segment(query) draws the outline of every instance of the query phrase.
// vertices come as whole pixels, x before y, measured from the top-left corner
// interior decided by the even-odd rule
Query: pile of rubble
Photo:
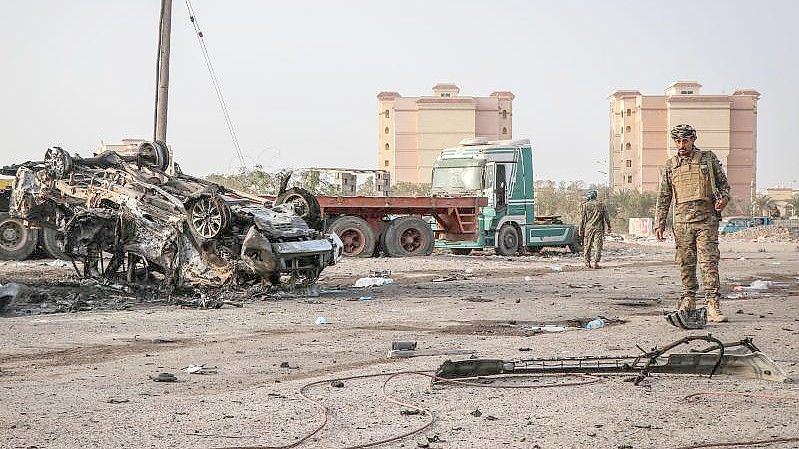
[[[798,242],[799,238],[792,236],[789,229],[783,226],[777,225],[766,225],[764,226],[758,226],[738,231],[733,233],[725,234],[722,238],[734,240],[749,240],[755,242]]]

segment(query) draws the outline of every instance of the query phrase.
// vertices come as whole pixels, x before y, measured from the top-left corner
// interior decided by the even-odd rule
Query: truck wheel
[[[322,220],[319,203],[314,195],[306,189],[298,188],[290,188],[278,196],[275,201],[275,205],[290,203],[294,206],[296,212],[311,228],[322,231]]]
[[[470,254],[471,253],[473,249],[471,248],[450,248],[451,252],[456,255],[461,255],[465,256]]]
[[[432,253],[434,242],[434,234],[428,223],[419,217],[413,216],[404,216],[392,220],[385,230],[383,237],[383,248],[387,255],[391,257],[403,257],[427,255]]]
[[[343,245],[343,255],[350,257],[371,257],[374,251],[376,242],[375,234],[367,222],[359,217],[344,215],[336,218],[328,224],[328,232],[336,233],[342,241]]]
[[[576,254],[581,254],[583,250],[583,246],[578,243],[572,243],[574,244],[569,244],[568,247],[571,253]]]
[[[41,245],[49,256],[54,258],[68,261],[72,259],[64,252],[64,237],[62,233],[54,229],[48,228],[42,228],[40,237],[39,237]]]
[[[30,256],[36,248],[38,241],[38,232],[27,228],[20,219],[12,218],[6,213],[0,213],[0,260],[23,260]]]
[[[500,228],[495,248],[496,252],[504,256],[516,255],[520,250],[520,239],[519,234],[514,226],[510,224],[505,224]]]

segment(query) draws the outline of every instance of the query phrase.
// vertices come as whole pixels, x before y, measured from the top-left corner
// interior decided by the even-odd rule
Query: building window
[[[623,144],[620,144],[620,152],[624,151],[623,150]]]
[[[503,119],[507,119],[508,114],[507,110],[503,110],[501,114]]]
[[[628,116],[631,115],[631,110],[629,107],[627,110],[627,114]]]
[[[691,90],[684,90],[679,93],[683,94],[693,94],[693,91]]]
[[[628,125],[625,130],[626,132],[630,132],[631,131],[631,127]]]
[[[624,128],[623,125],[620,129],[620,133],[623,133],[624,132]]]
[[[389,131],[389,127],[385,127],[384,132],[385,134],[389,134],[390,130]]]
[[[376,185],[376,190],[379,191],[383,190],[382,189],[382,186],[379,184]]]
[[[629,151],[631,150],[631,145],[628,141],[628,143],[626,143],[626,150]]]
[[[508,132],[507,127],[503,127],[502,129],[502,133],[503,135],[507,135]]]
[[[633,179],[632,175],[627,175],[626,181],[628,184],[632,184],[633,180]]]
[[[389,144],[387,142],[384,147],[384,148],[387,152],[390,148]]]
[[[389,166],[389,160],[384,160],[384,166],[387,167]]]
[[[390,113],[389,109],[387,109],[384,111],[384,115],[386,119],[390,118]]]
[[[449,93],[441,93],[441,97],[449,97],[452,95]]]
[[[626,167],[631,168],[632,166],[632,160],[626,160]]]

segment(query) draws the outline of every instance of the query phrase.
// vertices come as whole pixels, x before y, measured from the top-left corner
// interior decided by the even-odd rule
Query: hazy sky
[[[437,82],[455,82],[465,95],[484,96],[497,89],[514,91],[514,137],[529,137],[534,144],[538,179],[606,181],[608,142],[607,96],[616,88],[634,88],[658,96],[670,82],[680,79],[699,80],[705,93],[729,93],[739,87],[756,88],[762,95],[758,109],[758,181],[760,188],[777,184],[799,186],[799,31],[799,1],[397,1],[332,1],[306,2],[193,0],[248,163],[276,167],[328,166],[377,168],[377,92],[388,89],[409,96],[426,95]],[[1,0],[0,5],[0,164],[41,158],[47,146],[60,145],[72,152],[90,153],[100,140],[116,142],[125,137],[151,138],[159,0],[34,1]],[[238,164],[183,1],[174,0],[168,139],[185,171],[197,174],[233,171]]]

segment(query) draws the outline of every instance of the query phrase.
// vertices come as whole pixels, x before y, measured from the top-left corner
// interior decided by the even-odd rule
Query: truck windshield
[[[436,192],[471,191],[482,190],[482,176],[483,170],[481,166],[470,166],[468,167],[436,167],[433,172],[432,185],[432,189]]]

